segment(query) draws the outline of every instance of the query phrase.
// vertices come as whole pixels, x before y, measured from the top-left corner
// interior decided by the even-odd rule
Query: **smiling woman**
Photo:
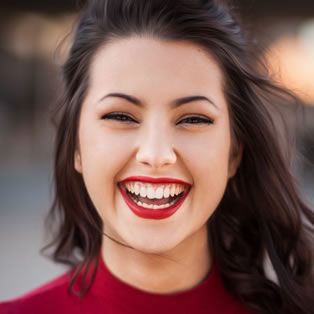
[[[106,233],[137,250],[148,253],[166,253],[176,259],[178,247],[196,260],[200,258],[191,242],[204,242],[206,222],[222,198],[228,178],[234,174],[239,158],[235,158],[229,162],[230,146],[231,141],[227,105],[224,97],[222,81],[223,74],[218,65],[210,55],[204,53],[195,45],[181,41],[168,42],[146,37],[133,36],[120,40],[116,40],[98,50],[90,66],[90,86],[82,104],[78,130],[78,142],[75,161],[75,169],[82,174],[87,191],[103,221]],[[127,194],[125,189],[117,189],[117,183],[127,180],[133,182],[138,189],[141,197],[145,197],[148,192],[158,194],[155,201],[165,192],[166,184],[179,179],[191,187],[174,203],[165,208],[150,207],[151,200],[143,199],[136,201]],[[192,271],[183,281],[173,262],[167,271],[164,265],[163,270],[155,284],[157,292],[172,292],[179,288],[184,289],[197,282],[207,273],[209,266],[208,257],[204,255],[203,270],[192,260],[187,267],[198,266],[197,271]],[[146,282],[137,283],[137,278],[132,278],[132,270],[126,271],[127,265],[117,267],[119,261],[109,261],[112,257],[104,238],[103,243],[103,255],[110,269],[119,276],[119,268],[123,267],[126,274],[121,278],[144,289],[152,289],[150,283],[154,269],[147,269]],[[138,218],[167,219],[163,221],[150,222]],[[141,179],[130,180],[129,176],[146,176],[145,180]],[[158,177],[158,184],[147,186]],[[140,259],[136,256],[136,264],[140,265]],[[101,97],[104,92],[112,96]],[[116,90],[125,92],[112,94]],[[109,160],[107,156],[116,156]],[[211,172],[211,176],[203,175]],[[167,282],[172,277],[171,284]],[[138,72],[142,75],[133,75]]]
[[[310,243],[313,236],[314,214],[302,201],[287,162],[283,156],[269,109],[279,100],[294,99],[292,95],[271,82],[260,60],[253,58],[252,45],[229,10],[220,1],[160,0],[95,0],[90,2],[80,17],[69,56],[63,68],[65,93],[56,111],[57,131],[55,158],[55,198],[47,221],[56,227],[54,238],[46,248],[53,248],[52,258],[56,261],[71,264],[71,269],[67,273],[28,294],[0,305],[0,313],[146,313],[221,313],[308,314],[312,310],[313,254]],[[270,278],[265,267],[268,259],[276,278]]]

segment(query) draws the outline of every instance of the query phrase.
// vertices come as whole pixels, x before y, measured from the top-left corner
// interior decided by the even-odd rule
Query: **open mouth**
[[[174,206],[182,200],[190,190],[190,187],[186,186],[181,192],[177,193],[174,195],[170,195],[166,198],[164,194],[162,197],[155,198],[150,195],[150,198],[148,195],[144,196],[137,193],[132,192],[128,189],[126,187],[124,184],[119,184],[120,188],[122,188],[129,200],[138,206],[143,208],[146,209],[151,209],[155,210],[166,209],[170,208]]]
[[[148,197],[144,197],[137,195],[134,194],[128,191],[127,192],[128,196],[138,205],[144,207],[144,208],[161,209],[169,207],[173,205],[183,196],[184,192],[182,192],[178,195],[174,196],[171,196],[167,198],[157,199],[149,199]]]

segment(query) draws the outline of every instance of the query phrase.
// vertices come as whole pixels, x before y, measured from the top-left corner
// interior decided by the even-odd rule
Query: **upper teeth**
[[[126,184],[125,182],[126,189],[132,193],[139,195],[142,197],[149,197],[147,198],[152,199],[157,198],[155,199],[167,198],[170,196],[174,196],[179,194],[183,191],[185,190],[185,186],[180,184],[167,184],[161,185],[145,184],[138,182],[127,182]]]

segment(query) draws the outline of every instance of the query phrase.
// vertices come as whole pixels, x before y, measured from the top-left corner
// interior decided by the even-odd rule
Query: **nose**
[[[170,165],[175,163],[177,158],[174,150],[173,149],[173,145],[171,137],[165,128],[162,128],[160,124],[159,125],[150,125],[149,129],[144,130],[140,138],[139,145],[136,155],[136,160],[139,162],[151,167],[155,169],[160,169],[166,165]]]

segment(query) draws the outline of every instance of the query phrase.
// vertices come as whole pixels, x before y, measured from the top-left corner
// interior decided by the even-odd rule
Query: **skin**
[[[231,158],[231,138],[228,108],[223,91],[223,74],[214,58],[193,43],[174,41],[166,41],[145,37],[131,37],[112,41],[97,52],[90,67],[90,86],[86,97],[82,105],[78,133],[79,143],[74,157],[76,170],[82,174],[87,189],[93,202],[104,222],[104,232],[125,245],[118,244],[104,236],[103,240],[102,253],[108,269],[119,279],[133,286],[149,292],[168,293],[186,290],[196,286],[205,278],[212,265],[211,255],[208,246],[206,222],[213,213],[222,198],[229,178],[235,175],[241,157],[241,153]],[[154,177],[169,177],[181,179],[192,184],[191,192],[179,210],[172,216],[162,220],[143,219],[133,214],[124,201],[117,186],[118,182],[132,175],[142,175]],[[209,98],[215,105],[203,100],[194,101],[173,109],[170,104],[176,98],[199,95]],[[143,107],[139,107],[122,98],[110,97],[101,100],[105,94],[116,92],[127,94],[140,99],[143,103]],[[112,112],[123,112],[136,121],[124,122],[102,118]],[[212,120],[213,124],[200,123],[194,124],[182,119],[193,116],[199,116]]]

